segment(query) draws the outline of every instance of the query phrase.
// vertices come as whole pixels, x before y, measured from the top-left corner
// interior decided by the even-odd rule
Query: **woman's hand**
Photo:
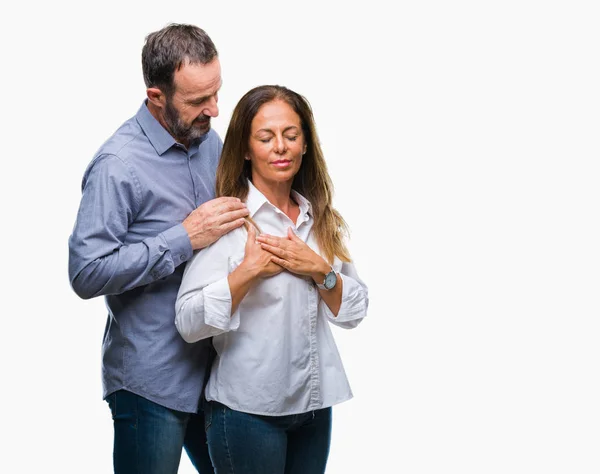
[[[274,276],[284,270],[283,267],[274,262],[275,258],[271,253],[263,249],[257,241],[256,228],[250,224],[248,227],[248,236],[245,248],[245,255],[240,267],[242,267],[253,274],[253,276],[261,278]]]
[[[234,314],[242,300],[259,277],[260,278],[271,277],[283,271],[282,267],[273,262],[274,258],[272,254],[262,249],[260,245],[256,242],[256,231],[254,226],[248,225],[248,236],[245,248],[245,254],[244,258],[238,267],[228,275],[228,282],[232,299],[231,308],[231,314]]]
[[[296,235],[290,227],[288,230],[288,236],[285,238],[262,234],[255,239],[260,243],[260,247],[272,255],[272,262],[295,274],[310,276],[316,282],[322,283],[326,274],[330,271],[330,267],[324,259],[310,248],[309,246]]]

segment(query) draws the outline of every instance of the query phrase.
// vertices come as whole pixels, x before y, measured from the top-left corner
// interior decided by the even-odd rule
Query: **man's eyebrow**
[[[190,104],[195,103],[199,103],[203,102],[213,96],[220,91],[223,83],[222,80],[218,87],[214,93],[203,96],[187,99],[185,102]]]
[[[190,104],[197,103],[201,103],[205,101],[214,95],[215,94],[209,94],[209,95],[198,97],[197,97],[190,99],[186,99],[186,101],[185,102]]]

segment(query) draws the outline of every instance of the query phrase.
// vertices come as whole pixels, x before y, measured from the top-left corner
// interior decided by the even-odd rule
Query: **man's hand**
[[[249,213],[245,205],[240,199],[232,197],[221,197],[206,202],[190,213],[188,217],[183,221],[183,225],[187,232],[191,242],[193,250],[201,249],[211,244],[230,231],[244,224],[245,218]]]

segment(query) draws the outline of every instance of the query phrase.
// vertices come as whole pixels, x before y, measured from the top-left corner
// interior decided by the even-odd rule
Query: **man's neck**
[[[156,107],[152,102],[148,101],[146,102],[148,110],[151,114],[161,125],[177,142],[185,146],[186,149],[189,148],[189,141],[185,140],[181,140],[174,136],[163,117],[162,110],[158,107]]]

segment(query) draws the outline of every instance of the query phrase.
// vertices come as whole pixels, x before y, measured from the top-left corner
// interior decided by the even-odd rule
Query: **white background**
[[[223,137],[233,106],[246,90],[263,83],[285,84],[310,100],[336,191],[335,202],[352,229],[351,251],[372,298],[368,318],[355,331],[334,330],[356,398],[335,408],[333,438],[328,473],[479,474],[600,473],[599,216],[600,18],[593,1],[541,1],[287,2],[129,2],[22,2],[3,7],[1,16],[2,205],[2,406],[2,473],[111,473],[112,425],[107,404],[101,399],[100,346],[106,318],[103,300],[80,301],[68,286],[67,243],[79,204],[81,175],[97,148],[120,124],[136,112],[145,95],[139,58],[145,35],[172,22],[196,23],[207,31],[219,48],[224,80],[215,128]],[[194,472],[184,454],[180,473]]]

